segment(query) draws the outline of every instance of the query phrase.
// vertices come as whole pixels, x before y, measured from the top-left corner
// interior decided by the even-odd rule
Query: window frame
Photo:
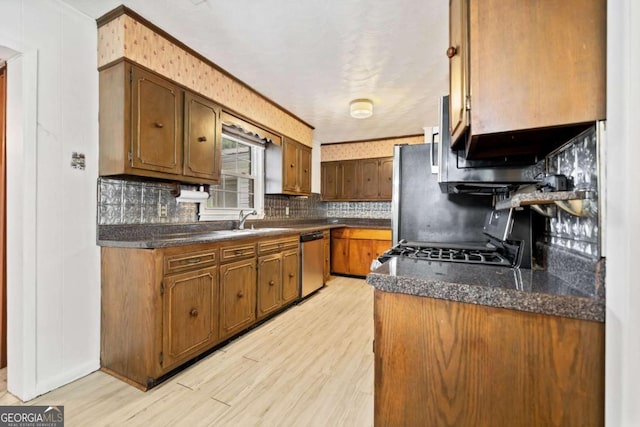
[[[208,200],[199,204],[198,221],[232,220],[238,220],[241,211],[249,211],[254,208],[259,214],[250,217],[249,219],[263,219],[265,215],[264,204],[265,180],[265,153],[266,145],[262,142],[256,142],[242,138],[227,132],[223,129],[221,138],[229,139],[248,146],[252,150],[251,173],[254,180],[254,187],[253,191],[254,201],[254,207],[233,208],[207,207]],[[224,170],[221,170],[221,181],[224,174]],[[232,173],[227,175],[239,176],[243,176]]]

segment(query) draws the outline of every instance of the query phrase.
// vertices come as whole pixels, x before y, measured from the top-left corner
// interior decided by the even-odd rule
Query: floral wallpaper
[[[127,15],[122,15],[98,28],[98,67],[103,66],[120,58],[125,57],[187,87],[192,90],[205,96],[224,106],[240,113],[259,123],[311,147],[313,143],[313,129],[301,122],[256,93],[183,49]]]
[[[347,143],[327,144],[321,145],[321,162],[330,161],[368,158],[385,157],[389,157],[393,156],[393,146],[399,144],[417,144],[424,143],[424,135],[404,137],[381,140]]]

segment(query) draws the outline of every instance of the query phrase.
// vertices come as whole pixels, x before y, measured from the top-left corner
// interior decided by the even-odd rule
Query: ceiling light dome
[[[373,112],[373,101],[366,99],[357,99],[350,102],[350,114],[353,118],[362,119],[367,118],[372,116]]]

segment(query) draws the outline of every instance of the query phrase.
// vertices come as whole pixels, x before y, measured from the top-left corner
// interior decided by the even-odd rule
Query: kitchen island
[[[598,282],[592,292],[572,287],[568,282],[545,271],[464,264],[435,262],[405,258],[392,258],[366,277],[374,289],[375,351],[375,425],[502,426],[527,425],[562,426],[603,426],[604,414],[604,291]]]

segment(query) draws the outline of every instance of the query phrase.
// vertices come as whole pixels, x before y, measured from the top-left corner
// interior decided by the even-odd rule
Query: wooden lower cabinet
[[[385,251],[391,247],[391,231],[387,229],[370,229],[348,228],[332,229],[331,236],[331,272],[333,273],[360,276],[366,276],[370,271],[370,266],[372,261]]]
[[[164,284],[163,313],[163,352],[162,364],[164,368],[169,368],[180,363],[190,356],[216,343],[219,337],[219,326],[218,309],[219,303],[218,270],[216,266],[210,268],[184,273],[166,278]]]
[[[265,240],[258,243],[258,252],[262,254],[258,259],[257,309],[257,318],[261,319],[278,310],[300,297],[300,289],[299,274],[300,264],[299,237],[294,238],[288,238],[277,240]]]
[[[374,343],[375,361],[374,426],[474,426],[604,426],[604,323],[580,320],[380,291],[376,289],[374,295]]]
[[[323,233],[323,254],[324,258],[323,271],[323,277],[324,283],[328,282],[331,278],[331,239],[330,232],[326,229]]]
[[[256,257],[221,265],[220,270],[221,314],[221,338],[227,338],[251,325],[256,319]]]
[[[265,318],[299,298],[299,235],[262,239],[247,239],[224,243],[208,243],[152,249],[105,247],[101,248],[101,369],[143,390],[153,387],[163,376],[191,359],[250,327],[259,319]]]

